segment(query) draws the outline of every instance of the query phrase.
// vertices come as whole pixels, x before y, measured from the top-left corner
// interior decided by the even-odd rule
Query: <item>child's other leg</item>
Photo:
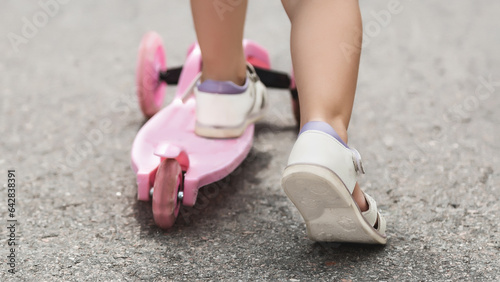
[[[203,61],[202,80],[210,79],[220,81],[232,81],[239,85],[243,85],[246,77],[246,64],[242,44],[244,27],[247,5],[247,0],[242,0],[233,5],[227,1],[221,1],[220,5],[217,5],[217,1],[197,0],[191,0],[191,8],[198,41],[201,49]]]
[[[201,0],[191,0],[192,12],[199,45],[201,49],[203,64],[201,82],[194,90],[196,98],[196,116],[195,133],[202,137],[217,138],[233,138],[241,136],[249,126],[264,116],[267,103],[265,86],[256,78],[256,74],[253,68],[247,68],[242,42],[247,0],[219,0],[215,1]]]
[[[292,24],[291,37],[291,52],[297,87],[300,97],[301,127],[309,121],[324,121],[332,126],[345,143],[347,143],[347,130],[352,110],[357,80],[360,54],[362,22],[357,0],[309,0],[305,1],[297,0],[282,0],[283,4]],[[365,211],[368,207],[364,196],[357,183],[353,193],[354,198],[361,210]],[[344,53],[342,46],[358,48],[359,52]]]

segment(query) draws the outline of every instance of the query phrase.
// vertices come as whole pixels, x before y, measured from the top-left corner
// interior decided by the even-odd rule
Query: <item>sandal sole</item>
[[[305,164],[298,164],[289,166],[285,169],[282,180],[282,186],[286,194],[297,208],[301,214],[306,224],[308,237],[313,241],[328,242],[342,242],[376,244],[386,244],[387,238],[381,234],[366,221],[354,200],[342,181],[335,173],[321,166]]]

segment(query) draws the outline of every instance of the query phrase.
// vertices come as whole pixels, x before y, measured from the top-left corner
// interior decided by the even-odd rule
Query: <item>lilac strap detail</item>
[[[204,92],[208,93],[227,94],[239,94],[244,92],[247,90],[249,83],[248,77],[247,77],[243,86],[237,85],[231,81],[217,81],[208,79],[198,85],[198,90]]]
[[[336,132],[328,123],[320,121],[310,121],[305,124],[302,128],[299,133],[299,135],[306,131],[311,130],[317,130],[328,134],[335,138],[347,148],[349,148],[348,146],[340,137]]]

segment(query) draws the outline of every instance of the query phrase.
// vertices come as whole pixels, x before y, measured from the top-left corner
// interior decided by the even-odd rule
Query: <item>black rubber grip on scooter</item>
[[[177,85],[179,80],[180,75],[182,71],[182,65],[181,67],[171,68],[165,71],[160,71],[159,75],[159,79],[165,82],[170,85]]]
[[[292,88],[294,89],[290,89],[290,92],[292,99],[297,101],[298,99],[298,93],[297,88]]]
[[[271,88],[288,89],[290,88],[291,80],[290,76],[286,73],[254,67],[257,74],[264,85]],[[182,65],[181,67],[171,68],[165,71],[160,71],[159,75],[159,79],[165,82],[170,85],[177,85],[179,80],[180,75],[182,71]]]
[[[257,67],[254,67],[255,70],[260,79],[264,85],[271,88],[288,89],[290,88],[291,83],[291,79],[289,75],[287,73],[270,70],[265,69]]]

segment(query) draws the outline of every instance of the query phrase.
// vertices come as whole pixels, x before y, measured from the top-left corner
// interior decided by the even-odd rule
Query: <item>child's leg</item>
[[[247,68],[242,42],[247,0],[225,1],[191,0],[192,12],[198,40],[201,50],[203,64],[201,82],[193,91],[196,97],[196,117],[195,132],[198,136],[213,138],[233,138],[241,136],[248,127],[263,116],[267,107],[266,88],[257,78],[254,68]]]
[[[228,80],[240,85],[244,84],[246,76],[246,64],[242,45],[244,25],[247,5],[247,0],[238,1],[236,5],[230,7],[228,3],[226,6],[215,5],[214,1],[198,0],[191,0],[191,6],[197,37],[202,53],[203,61],[202,80],[209,79],[221,81]]]
[[[309,0],[305,1],[295,0],[282,0],[283,4],[292,24],[291,37],[291,52],[297,87],[300,96],[301,126],[310,121],[323,121],[329,123],[347,144],[347,130],[352,110],[357,80],[360,52],[345,54],[341,46],[347,46],[361,48],[361,32],[362,26],[358,0]],[[368,208],[364,195],[357,184],[352,195],[362,211]]]

